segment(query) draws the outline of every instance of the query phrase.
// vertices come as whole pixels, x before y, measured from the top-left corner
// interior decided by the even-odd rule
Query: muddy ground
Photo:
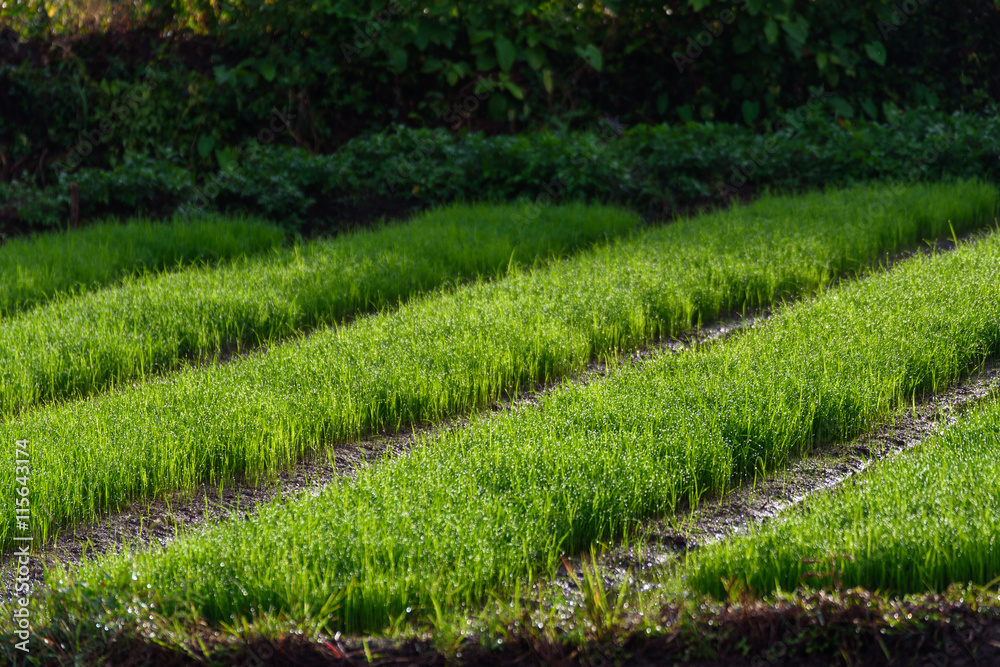
[[[324,637],[313,641],[292,633],[270,639],[259,636],[241,640],[206,631],[182,649],[134,636],[101,637],[81,655],[46,646],[38,656],[43,664],[182,665],[481,665],[582,665],[606,667],[613,665],[780,666],[951,667],[992,666],[1000,664],[1000,606],[991,606],[934,595],[904,602],[888,600],[862,590],[835,593],[812,593],[773,603],[747,602],[692,612],[667,605],[660,613],[664,631],[649,635],[629,623],[608,634],[583,636],[570,640],[535,629],[530,623],[508,629],[504,636],[485,641],[475,635],[437,645],[427,638],[392,639]]]

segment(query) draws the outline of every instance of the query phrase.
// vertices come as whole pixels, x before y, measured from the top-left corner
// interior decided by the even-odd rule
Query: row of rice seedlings
[[[861,218],[868,204],[886,191],[862,188],[798,198],[768,198],[749,207],[671,225],[528,272],[515,272],[505,279],[422,296],[398,309],[271,347],[268,352],[219,366],[199,367],[79,403],[50,406],[0,425],[0,440],[29,439],[32,443],[32,530],[42,538],[63,522],[91,519],[131,501],[206,483],[221,485],[232,479],[272,477],[304,456],[382,429],[395,430],[408,423],[432,422],[494,401],[505,391],[517,392],[582,369],[596,355],[610,355],[658,336],[675,334],[732,309],[757,308],[814,289],[901,241],[942,232],[950,218],[959,228],[984,224],[997,195],[991,186],[968,183],[955,186],[918,186],[901,193],[898,207],[875,218]],[[11,539],[15,479],[12,466],[0,472],[0,534],[0,545]],[[594,209],[593,215],[610,216],[608,209]]]
[[[1000,404],[993,395],[990,402],[972,412],[913,451],[887,461],[839,489],[819,493],[750,534],[713,545],[691,562],[688,583],[698,590],[722,597],[725,587],[750,590],[758,594],[807,587],[865,588],[903,594],[944,590],[951,584],[988,584],[1000,576],[1000,435]]]
[[[493,593],[504,597],[535,575],[554,576],[564,553],[584,553],[594,542],[618,538],[651,517],[668,515],[707,493],[722,493],[735,478],[748,477],[822,441],[854,435],[912,403],[916,395],[941,389],[1000,349],[1000,235],[993,235],[946,254],[913,257],[891,270],[829,290],[809,302],[780,308],[775,317],[741,334],[690,354],[665,355],[646,364],[621,366],[614,376],[582,386],[569,384],[548,393],[538,407],[476,417],[468,427],[439,434],[404,456],[385,460],[312,496],[271,504],[249,519],[229,521],[156,550],[112,556],[77,573],[53,572],[50,583],[57,588],[74,578],[89,593],[129,605],[136,596],[166,612],[193,609],[213,623],[270,611],[328,631],[375,632],[406,618],[433,619],[439,610],[473,608]],[[256,429],[306,430],[282,407],[252,425]],[[765,543],[739,564],[759,563],[757,582],[767,579],[774,546],[782,537]],[[201,433],[190,433],[202,444],[198,455],[231,456],[235,450],[212,446]],[[918,535],[928,529],[919,520],[907,528]],[[789,533],[787,553],[794,553],[795,537]],[[185,434],[192,424],[173,426]],[[777,573],[790,560],[777,560]]]
[[[213,262],[262,253],[284,245],[285,234],[278,226],[259,220],[214,216],[191,221],[178,221],[167,224],[136,220],[123,224],[113,221],[94,224],[78,230],[41,234],[10,239],[0,245],[0,318],[5,318],[51,300],[57,296],[103,287],[130,275],[147,272],[155,272],[197,262]]]
[[[633,231],[640,222],[635,214],[617,209],[574,205],[547,209],[537,220],[523,225],[515,222],[513,207],[459,206],[424,214],[412,222],[350,233],[218,267],[204,266],[165,275],[144,275],[105,290],[64,299],[0,323],[0,416],[13,414],[38,403],[83,396],[174,369],[184,360],[203,360],[241,349],[271,344],[312,327],[333,323],[360,312],[377,310],[450,281],[501,274],[517,263],[528,264]]]

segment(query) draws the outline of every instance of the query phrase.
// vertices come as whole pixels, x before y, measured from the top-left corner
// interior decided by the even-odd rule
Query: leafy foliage
[[[112,110],[121,95],[139,83],[150,68],[162,76],[147,100],[116,123],[107,145],[89,161],[98,167],[128,151],[173,148],[198,168],[214,167],[214,148],[234,145],[266,128],[276,108],[293,122],[281,142],[327,153],[358,133],[399,123],[437,127],[463,125],[492,132],[539,127],[575,127],[609,114],[630,125],[695,120],[739,122],[764,130],[782,113],[805,103],[811,86],[831,90],[830,115],[886,120],[898,108],[978,109],[1000,95],[1000,11],[995,0],[956,3],[884,0],[805,2],[790,0],[617,0],[577,3],[566,0],[501,0],[489,3],[443,1],[251,0],[211,3],[200,0],[144,0],[127,11],[86,13],[87,3],[48,3],[52,16],[36,11],[41,0],[26,0],[5,11],[21,40],[7,46],[0,72],[0,139],[5,171],[27,155],[36,163],[60,158]]]
[[[691,205],[740,198],[768,187],[784,190],[824,187],[871,180],[912,181],[980,177],[1000,183],[1000,117],[922,110],[896,114],[887,122],[828,120],[820,112],[801,121],[795,116],[784,128],[763,136],[744,126],[714,123],[644,126],[621,130],[608,122],[591,131],[549,131],[519,135],[455,135],[443,129],[415,129],[399,126],[351,140],[333,155],[312,155],[305,149],[271,144],[233,154],[224,170],[204,175],[197,185],[190,174],[170,160],[136,157],[107,173],[85,168],[60,176],[57,184],[39,191],[19,182],[0,187],[0,208],[14,209],[30,224],[57,225],[67,217],[69,178],[79,180],[82,213],[138,212],[179,206],[182,212],[243,211],[264,214],[295,230],[318,218],[350,219],[364,204],[382,212],[463,200],[521,201],[522,216],[533,219],[552,203],[580,199],[628,204],[655,218]]]

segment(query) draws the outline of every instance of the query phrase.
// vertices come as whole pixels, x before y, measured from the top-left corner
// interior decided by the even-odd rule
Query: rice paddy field
[[[887,462],[862,479],[811,498],[807,504],[783,515],[782,520],[744,537],[721,543],[698,557],[691,585],[724,596],[718,582],[738,577],[741,585],[763,593],[776,589],[795,590],[808,572],[817,570],[811,563],[827,561],[845,588],[862,587],[906,594],[927,590],[942,591],[954,583],[994,584],[1000,573],[1000,494],[1000,397],[994,395],[955,424],[929,439],[921,448]]]
[[[59,299],[0,322],[0,415],[11,415],[33,405],[82,397],[162,374],[187,363],[203,362],[267,346],[315,328],[389,307],[416,294],[477,277],[497,277],[518,266],[526,266],[633,231],[638,223],[636,215],[621,211],[570,206],[543,215],[530,227],[515,225],[512,208],[455,207],[423,216],[407,224],[349,233],[330,239],[234,259],[221,267],[204,264],[182,271],[136,275],[106,289]],[[241,224],[219,235],[224,239],[245,231]],[[109,243],[97,229],[88,244]],[[54,241],[37,240],[40,256]],[[136,233],[150,234],[151,227],[139,225]],[[78,250],[89,253],[90,244]]]
[[[208,264],[266,253],[285,245],[285,233],[277,226],[261,220],[208,217],[204,219],[160,224],[144,221],[98,223],[71,232],[41,234],[31,237],[9,239],[0,246],[0,322],[39,305],[111,285],[123,279],[138,275],[153,275],[187,265]]]
[[[925,185],[870,185],[792,196],[765,195],[753,203],[649,227],[627,210],[574,204],[544,209],[541,219],[526,223],[512,206],[461,206],[428,212],[411,221],[321,241],[245,252],[224,262],[122,276],[104,288],[77,289],[0,320],[4,367],[0,430],[4,442],[28,441],[30,474],[17,461],[0,470],[0,541],[7,555],[31,536],[38,558],[72,528],[109,522],[135,504],[209,488],[267,488],[307,461],[336,461],[359,446],[420,426],[410,442],[304,493],[285,494],[227,518],[182,526],[164,543],[125,543],[77,562],[46,561],[36,572],[28,605],[41,654],[55,661],[184,660],[227,665],[266,652],[286,660],[410,661],[421,650],[448,662],[634,660],[643,647],[679,662],[701,658],[771,659],[776,645],[805,654],[838,645],[833,633],[850,631],[855,654],[831,652],[831,663],[858,658],[867,646],[888,661],[898,644],[972,619],[985,631],[999,625],[1000,398],[990,387],[907,450],[795,503],[762,524],[746,523],[702,546],[685,540],[668,555],[649,538],[654,521],[683,526],[685,515],[776,474],[798,460],[896,424],[928,400],[975,382],[1000,354],[1000,239],[997,189],[980,181]],[[713,322],[737,323],[752,316],[741,330],[708,341],[699,334]]]

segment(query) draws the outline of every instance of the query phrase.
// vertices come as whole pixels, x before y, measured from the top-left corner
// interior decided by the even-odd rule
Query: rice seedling
[[[209,360],[248,348],[272,345],[275,341],[364,312],[386,308],[415,294],[452,282],[483,276],[497,276],[518,265],[526,265],[634,230],[639,218],[622,210],[600,207],[566,206],[549,209],[533,223],[517,224],[510,207],[458,206],[425,214],[408,223],[358,231],[330,239],[234,261],[222,267],[202,266],[168,274],[146,274],[97,292],[64,298],[0,323],[0,416],[13,414],[39,403],[81,397],[177,368],[183,362]]]
[[[862,587],[902,594],[944,590],[953,583],[987,584],[1000,576],[1000,450],[1000,403],[996,399],[964,416],[960,422],[928,440],[917,449],[885,462],[839,489],[819,493],[750,534],[718,543],[695,557],[689,568],[688,583],[698,590],[719,595],[722,578],[761,595],[779,589],[787,591],[803,587]]]
[[[317,496],[273,504],[249,520],[228,522],[158,551],[109,558],[76,574],[54,573],[52,582],[71,576],[105,595],[140,596],[164,610],[192,608],[214,622],[271,610],[333,630],[380,630],[410,612],[426,619],[439,608],[479,604],[490,591],[508,590],[536,574],[553,574],[562,556],[627,533],[638,521],[674,511],[680,502],[723,490],[734,480],[775,465],[825,439],[857,433],[911,401],[913,395],[943,387],[1000,347],[1000,237],[993,236],[945,255],[913,257],[891,271],[838,287],[797,306],[780,306],[777,316],[744,334],[691,354],[663,356],[643,366],[621,366],[605,380],[548,392],[539,407],[474,418],[470,426],[439,435],[411,451],[330,486]],[[53,472],[37,502],[68,517],[85,517],[121,498],[205,478],[269,471],[327,443],[399,421],[436,418],[457,406],[471,406],[500,390],[576,368],[594,353],[690,322],[689,293],[651,280],[681,280],[655,261],[658,247],[646,236],[631,256],[627,242],[530,273],[418,301],[387,318],[376,318],[279,349],[252,364],[213,370],[211,384],[198,384],[193,375],[154,387],[130,404],[113,404],[73,433],[104,432],[83,446],[58,432],[70,415],[64,412],[31,424],[42,470]],[[75,476],[63,475],[69,459],[56,460],[45,438],[72,447]],[[691,278],[707,304],[719,304],[726,297]],[[784,285],[782,266],[761,262]],[[679,244],[674,238],[662,255],[677,257]],[[825,210],[836,210],[837,196],[827,195]],[[115,414],[134,416],[126,426]],[[773,237],[763,247],[781,248]]]
[[[265,252],[283,246],[285,234],[278,226],[259,220],[217,216],[191,221],[176,221],[169,224],[135,220],[122,224],[113,221],[95,224],[77,230],[9,239],[0,246],[0,318],[6,318],[57,297],[106,286],[131,275],[174,268],[179,265],[226,260]]]
[[[429,295],[403,308],[271,348],[268,354],[217,367],[198,368],[86,402],[42,409],[0,426],[0,432],[37,442],[36,465],[47,472],[32,487],[49,516],[36,515],[40,532],[62,522],[91,518],[130,499],[245,476],[254,480],[272,474],[307,454],[382,428],[396,429],[405,423],[432,421],[493,401],[504,391],[517,391],[582,368],[594,355],[608,355],[659,335],[670,335],[731,309],[756,308],[819,286],[895,242],[942,228],[951,217],[957,225],[976,225],[991,212],[995,195],[992,187],[974,184],[909,189],[898,210],[863,220],[866,189],[791,199],[771,198],[747,208],[672,225],[578,257],[500,281]],[[100,355],[65,352],[54,357],[52,374],[67,383],[74,376],[58,376],[59,362],[87,357],[84,369],[100,368]],[[16,386],[15,358],[8,360],[2,387]],[[8,538],[8,518],[0,520],[0,541]],[[262,291],[255,289],[246,301],[256,304]],[[198,307],[199,322],[214,311]],[[189,320],[177,315],[178,327]]]

